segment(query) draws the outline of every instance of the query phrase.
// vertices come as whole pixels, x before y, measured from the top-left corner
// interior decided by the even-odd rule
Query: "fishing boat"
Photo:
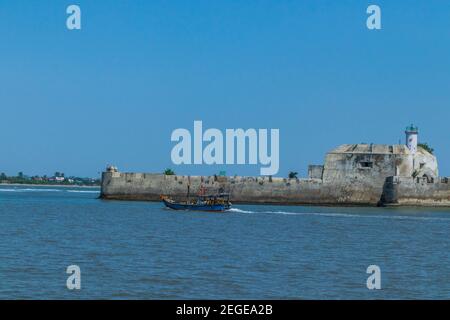
[[[166,207],[176,210],[189,210],[198,211],[221,212],[228,211],[231,207],[231,203],[229,200],[229,194],[223,193],[219,194],[211,195],[199,195],[194,198],[188,198],[186,201],[180,202],[175,201],[166,196],[161,196],[161,198]]]

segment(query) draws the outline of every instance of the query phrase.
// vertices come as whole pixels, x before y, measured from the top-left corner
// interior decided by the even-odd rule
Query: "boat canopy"
[[[215,199],[220,198],[229,199],[230,195],[231,194],[225,193],[219,193],[221,194],[204,195],[199,195],[198,198],[205,199]]]

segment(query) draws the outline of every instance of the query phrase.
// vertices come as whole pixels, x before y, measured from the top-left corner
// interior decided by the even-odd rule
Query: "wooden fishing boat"
[[[231,203],[229,200],[229,194],[222,193],[215,195],[200,195],[196,197],[182,202],[178,202],[173,200],[166,196],[161,196],[161,198],[166,207],[175,210],[189,210],[198,211],[221,212],[228,211],[231,207]]]

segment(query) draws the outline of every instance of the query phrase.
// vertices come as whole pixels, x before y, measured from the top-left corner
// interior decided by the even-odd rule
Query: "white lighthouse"
[[[407,127],[405,131],[406,137],[406,144],[408,148],[411,152],[412,154],[416,154],[418,145],[418,127],[416,126],[411,125]]]

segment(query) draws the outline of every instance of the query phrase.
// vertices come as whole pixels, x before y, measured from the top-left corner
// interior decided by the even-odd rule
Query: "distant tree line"
[[[3,171],[0,175],[0,183],[7,184],[25,184],[48,185],[69,185],[92,186],[99,186],[101,182],[100,179],[96,178],[78,177],[74,176],[66,177],[63,172],[57,172],[52,176],[42,175],[44,176],[34,175],[32,176],[26,175],[22,172],[18,172],[17,176],[8,176]]]

